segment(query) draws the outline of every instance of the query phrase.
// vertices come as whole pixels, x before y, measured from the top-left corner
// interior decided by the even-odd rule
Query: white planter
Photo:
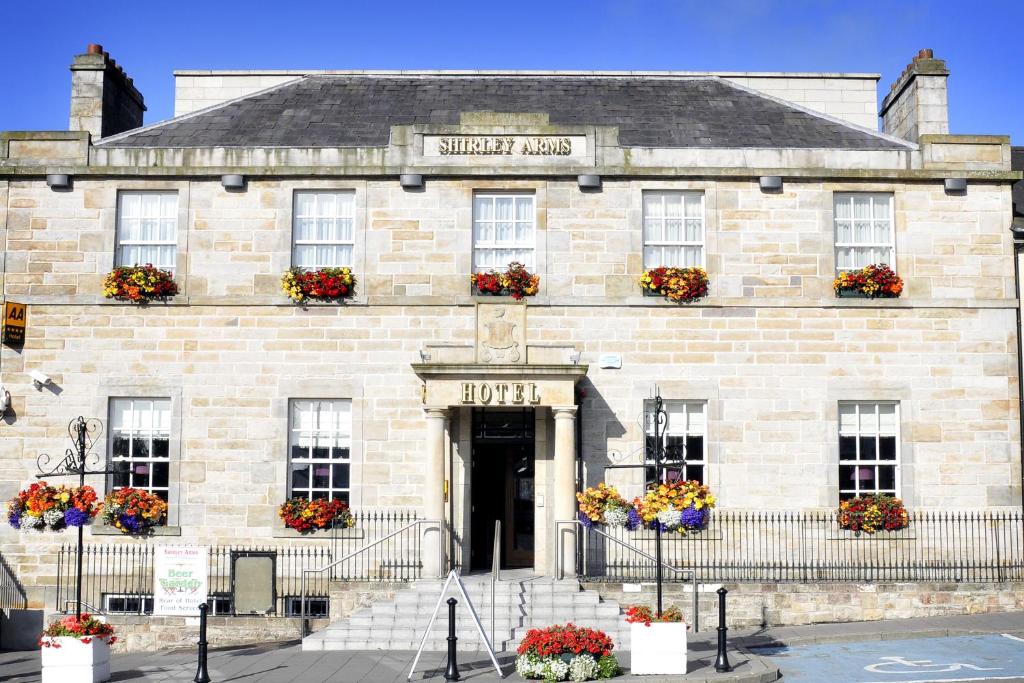
[[[47,641],[60,646],[41,647],[42,659],[42,683],[101,683],[110,679],[110,647],[103,639],[94,637],[89,643],[82,643],[78,638],[66,637],[43,637]]]
[[[636,675],[660,674],[665,675],[683,675],[687,673],[687,628],[684,622],[653,623],[649,626],[633,623],[631,627],[630,673]]]

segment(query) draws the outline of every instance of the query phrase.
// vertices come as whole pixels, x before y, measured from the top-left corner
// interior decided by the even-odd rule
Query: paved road
[[[786,683],[912,683],[966,681],[1024,681],[1024,638],[1010,634],[992,634],[967,636],[865,641],[848,643],[829,643],[755,648],[754,652],[767,658],[782,670]]]

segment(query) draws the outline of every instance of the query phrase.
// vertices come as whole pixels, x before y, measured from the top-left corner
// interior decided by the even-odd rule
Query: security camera
[[[37,389],[40,389],[44,386],[52,384],[51,378],[38,370],[30,370],[29,375]]]
[[[0,385],[0,418],[4,415],[10,406],[11,400],[10,394],[3,385]]]

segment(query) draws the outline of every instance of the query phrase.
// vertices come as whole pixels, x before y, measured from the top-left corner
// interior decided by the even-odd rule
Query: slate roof
[[[549,113],[550,124],[618,126],[620,146],[667,148],[826,148],[861,150],[906,149],[909,145],[748,90],[717,77],[682,77],[666,78],[535,75],[531,76],[462,76],[309,75],[300,80],[161,123],[105,139],[98,144],[113,147],[387,147],[391,125],[428,124],[458,124],[461,112]]]

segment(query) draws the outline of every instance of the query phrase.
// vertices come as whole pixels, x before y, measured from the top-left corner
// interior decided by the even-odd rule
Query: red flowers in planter
[[[676,303],[690,303],[708,295],[709,281],[707,273],[703,268],[697,267],[680,268],[670,267],[659,267],[644,271],[639,280],[639,284],[647,292],[659,294]]]
[[[664,610],[660,616],[655,616],[651,607],[643,605],[633,605],[628,608],[626,612],[626,619],[627,623],[642,623],[646,626],[650,626],[652,622],[669,623],[677,623],[684,621],[682,612],[678,607],[672,606]]]
[[[527,296],[532,296],[537,293],[539,286],[539,276],[529,272],[524,265],[518,262],[512,262],[505,272],[492,271],[475,273],[471,277],[472,283],[478,293],[492,295],[509,295],[514,299],[519,300]]]
[[[340,528],[348,528],[354,526],[355,520],[347,504],[339,500],[309,499],[296,497],[289,499],[279,507],[279,516],[288,527],[304,533],[318,529],[327,529],[336,526]]]
[[[880,530],[894,531],[909,527],[909,515],[900,498],[885,494],[865,494],[849,500],[842,501],[837,512],[837,519],[840,528],[857,532],[872,534]]]
[[[542,657],[549,655],[589,653],[597,657],[609,655],[614,646],[610,637],[602,631],[573,625],[569,623],[564,626],[556,625],[541,629],[530,629],[520,644],[517,651],[519,655],[534,654]]]
[[[349,267],[341,267],[339,268],[323,268],[312,270],[307,270],[300,268],[291,268],[282,275],[281,282],[282,291],[298,304],[308,299],[322,301],[339,301],[353,296],[356,281]]]
[[[67,637],[78,638],[82,643],[89,644],[94,637],[103,639],[109,644],[113,644],[116,640],[114,627],[107,623],[101,622],[89,613],[82,613],[80,619],[73,615],[63,617],[50,623],[43,633],[39,641],[40,646],[59,648],[61,644],[49,640],[52,638]]]
[[[104,295],[109,298],[140,303],[156,299],[162,300],[175,296],[178,292],[178,287],[170,271],[158,269],[151,264],[138,266],[121,266],[116,268],[105,277],[103,284]]]
[[[884,297],[891,298],[899,297],[904,287],[902,279],[886,264],[867,265],[863,269],[842,272],[833,282],[834,290],[839,297],[843,292],[852,292],[861,294],[870,298]]]

